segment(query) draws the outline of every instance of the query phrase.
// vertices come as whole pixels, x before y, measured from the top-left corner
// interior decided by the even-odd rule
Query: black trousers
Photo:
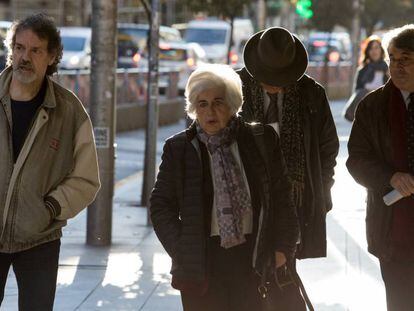
[[[20,311],[44,311],[53,310],[53,305],[55,296],[58,267],[58,261],[60,249],[60,240],[56,240],[51,242],[45,243],[24,251],[13,253],[0,253],[0,306],[4,296],[4,291],[10,266],[13,266],[13,270],[15,274],[18,287],[18,302]]]
[[[258,310],[260,301],[257,289],[257,280],[252,268],[252,242],[250,237],[246,243],[227,249],[220,247],[220,239],[212,236],[209,241],[210,274],[208,292],[203,296],[195,296],[181,292],[181,295],[184,311],[253,311]]]
[[[414,310],[414,262],[401,262],[380,260],[381,273],[384,281],[386,291],[387,309],[389,311],[410,311]]]

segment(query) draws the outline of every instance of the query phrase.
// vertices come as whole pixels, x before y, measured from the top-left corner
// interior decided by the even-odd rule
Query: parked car
[[[60,31],[63,47],[63,53],[62,58],[60,64],[60,69],[89,69],[91,60],[91,28],[85,27],[61,27]]]
[[[326,60],[333,62],[344,61],[350,61],[352,58],[352,45],[349,33],[343,32],[334,32],[330,33],[320,32],[315,32],[310,34],[307,43],[307,48],[309,56],[309,61],[314,62],[322,62]]]

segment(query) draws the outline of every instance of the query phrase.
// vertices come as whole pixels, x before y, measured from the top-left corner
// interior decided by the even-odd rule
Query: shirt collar
[[[408,105],[409,101],[410,101],[409,96],[410,96],[410,92],[402,90],[400,90],[401,93],[405,103]]]

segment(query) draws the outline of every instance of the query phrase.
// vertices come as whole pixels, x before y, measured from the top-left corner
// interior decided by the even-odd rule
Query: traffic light
[[[312,0],[298,0],[296,4],[296,13],[301,17],[305,19],[310,19],[314,14],[312,10]]]

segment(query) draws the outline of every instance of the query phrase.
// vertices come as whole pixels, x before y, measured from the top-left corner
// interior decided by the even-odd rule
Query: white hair
[[[242,105],[242,94],[241,81],[239,76],[229,65],[215,64],[207,64],[196,69],[190,76],[187,82],[185,90],[186,106],[185,110],[186,110],[188,116],[192,119],[196,118],[195,112],[197,99],[200,93],[208,89],[217,88],[223,88],[225,95],[224,102],[229,107],[232,114],[236,116]]]

